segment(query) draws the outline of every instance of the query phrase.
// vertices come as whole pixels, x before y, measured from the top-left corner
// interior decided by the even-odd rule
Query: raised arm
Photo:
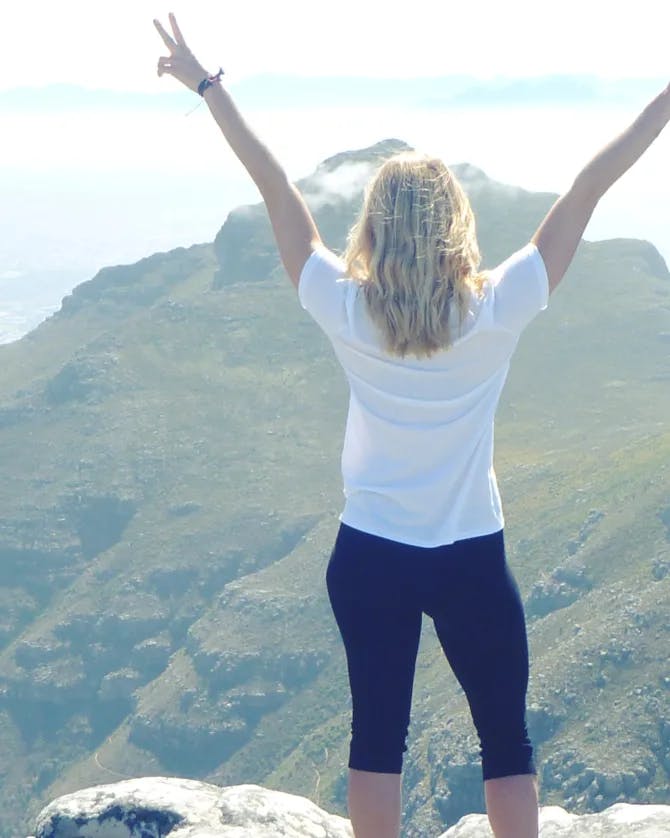
[[[322,241],[308,207],[296,187],[289,181],[285,171],[268,149],[256,136],[244,120],[229,94],[217,81],[206,88],[203,97],[229,145],[254,180],[266,205],[282,261],[291,280],[297,288],[302,268],[314,249]],[[174,37],[170,36],[156,19],[154,23],[171,55],[159,58],[158,75],[169,73],[196,93],[201,82],[210,77],[187,46],[174,15],[170,14],[170,22]]]
[[[538,247],[547,269],[550,291],[554,291],[570,264],[585,228],[598,202],[613,184],[640,158],[670,120],[670,85],[642,111],[632,125],[597,154],[578,175],[569,191],[557,200],[532,238],[533,243]]]

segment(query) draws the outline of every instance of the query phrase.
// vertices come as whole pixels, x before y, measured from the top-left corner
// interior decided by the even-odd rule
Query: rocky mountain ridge
[[[280,266],[264,210],[257,206],[232,212],[214,243],[151,256],[134,265],[107,268],[64,300],[63,309],[18,343],[0,347],[0,509],[0,752],[10,755],[0,765],[0,836],[26,834],[37,811],[55,796],[118,776],[185,774],[223,786],[256,783],[320,799],[329,808],[343,813],[349,710],[342,652],[325,596],[323,575],[341,504],[338,458],[346,403],[346,388],[325,340],[299,306]],[[545,801],[581,813],[600,811],[618,801],[664,803],[670,769],[670,683],[667,666],[670,541],[668,491],[670,282],[665,264],[651,244],[622,240],[582,245],[569,278],[522,340],[500,407],[496,465],[506,507],[508,552],[527,603],[532,659],[530,724],[540,757]],[[435,834],[482,806],[477,749],[464,701],[449,674],[429,625],[425,627],[418,670],[406,773],[408,838]],[[525,242],[554,198],[494,183],[473,166],[456,166],[475,206],[485,263],[491,266]],[[366,177],[379,160],[404,144],[390,140],[373,148],[334,156],[301,184],[329,246],[341,248]]]

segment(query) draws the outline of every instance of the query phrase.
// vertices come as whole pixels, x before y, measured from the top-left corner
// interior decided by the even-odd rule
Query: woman
[[[467,197],[442,161],[414,153],[395,156],[381,167],[367,188],[364,205],[342,261],[324,247],[307,206],[276,160],[246,125],[217,74],[210,77],[189,50],[172,14],[172,36],[154,22],[171,55],[158,59],[158,74],[168,73],[203,96],[226,139],[255,182],[265,201],[284,266],[304,305],[330,339],[350,384],[350,402],[342,461],[346,503],[327,575],[329,595],[346,650],[353,708],[349,782],[349,811],[356,838],[398,838],[401,827],[401,771],[422,613],[431,616],[446,655],[467,696],[480,739],[487,811],[496,838],[535,838],[538,833],[538,803],[533,757],[525,722],[528,657],[524,617],[518,590],[505,561],[502,511],[492,464],[494,413],[518,337],[562,279],[594,208],[611,185],[640,157],[670,119],[670,86],[648,105],[635,122],[581,170],[569,191],[556,202],[528,245],[490,273],[480,274],[474,221]]]

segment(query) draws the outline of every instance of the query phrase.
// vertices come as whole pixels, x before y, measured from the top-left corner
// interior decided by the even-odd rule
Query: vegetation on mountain
[[[57,794],[123,777],[169,774],[228,784],[252,782],[307,796],[331,811],[343,812],[349,720],[345,662],[322,580],[341,505],[339,455],[346,408],[346,385],[326,340],[299,305],[282,272],[265,212],[259,205],[231,212],[214,243],[154,255],[133,265],[105,269],[66,298],[60,311],[19,342],[0,347],[0,754],[0,837],[27,834],[34,814]],[[499,410],[496,465],[506,510],[508,552],[527,606],[532,660],[530,720],[541,767],[543,800],[578,812],[597,811],[617,801],[663,802],[670,774],[670,678],[666,667],[670,633],[670,429],[670,276],[659,253],[645,241],[582,243],[570,275],[522,339]],[[405,779],[409,837],[436,834],[468,812],[482,810],[476,742],[464,703],[429,625],[424,626]],[[491,266],[524,244],[555,197],[497,184],[472,166],[456,166],[476,210],[485,264]],[[404,144],[391,141],[329,159],[301,183],[328,245],[339,250],[360,202],[363,177],[376,162]]]

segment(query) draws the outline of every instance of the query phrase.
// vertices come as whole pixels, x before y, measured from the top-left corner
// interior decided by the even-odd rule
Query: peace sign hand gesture
[[[158,76],[168,73],[196,93],[200,83],[209,76],[208,72],[202,67],[188,47],[179,28],[174,14],[170,13],[169,18],[174,37],[170,36],[157,19],[153,22],[163,41],[170,51],[170,56],[160,57],[158,63]]]

